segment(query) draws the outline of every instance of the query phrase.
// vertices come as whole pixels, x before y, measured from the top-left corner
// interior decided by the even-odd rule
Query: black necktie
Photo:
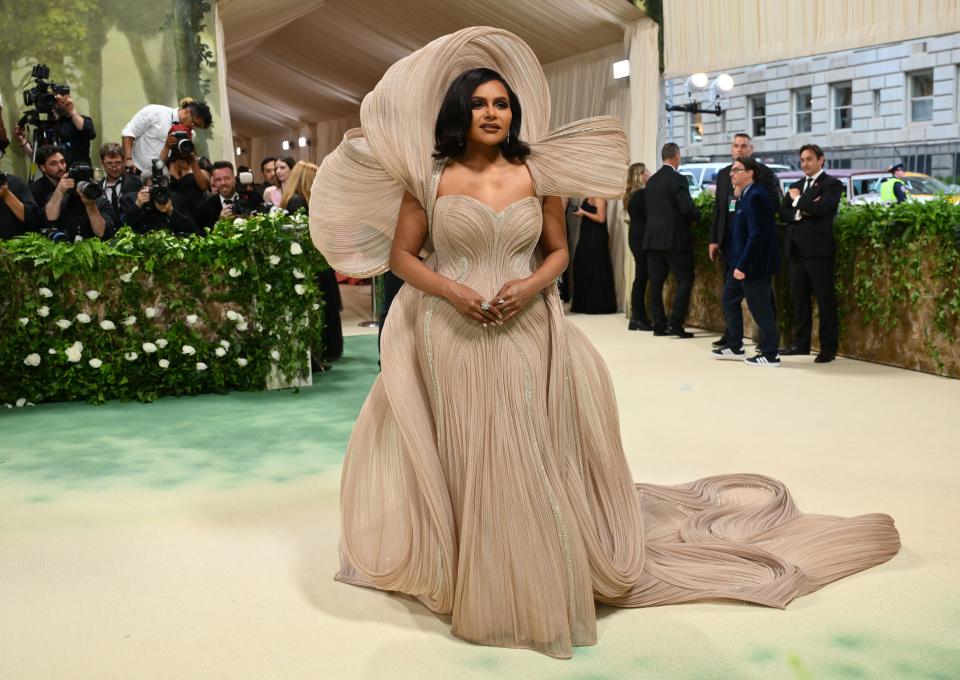
[[[117,182],[112,188],[111,195],[111,202],[112,210],[114,214],[115,218],[119,216],[119,206],[118,195],[121,182]]]
[[[811,187],[813,183],[813,178],[809,176],[806,180],[806,183],[803,191],[804,195]]]

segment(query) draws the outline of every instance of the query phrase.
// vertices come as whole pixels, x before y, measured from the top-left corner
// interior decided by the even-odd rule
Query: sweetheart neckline
[[[437,196],[436,201],[445,198],[465,198],[487,209],[492,214],[495,216],[499,216],[504,214],[512,208],[525,201],[539,198],[536,196],[529,196],[519,199],[508,205],[500,211],[496,211],[490,206],[484,202],[472,196],[464,194],[444,194],[446,195]]]

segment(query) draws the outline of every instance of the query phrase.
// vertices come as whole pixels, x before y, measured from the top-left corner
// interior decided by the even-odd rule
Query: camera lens
[[[77,185],[78,191],[85,197],[91,200],[97,200],[103,195],[103,191],[98,184],[88,181],[80,181]]]

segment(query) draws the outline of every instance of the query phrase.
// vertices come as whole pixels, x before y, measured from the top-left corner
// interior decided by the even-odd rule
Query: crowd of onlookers
[[[206,234],[219,220],[282,209],[292,212],[309,206],[310,190],[318,166],[286,156],[261,160],[259,180],[249,169],[224,160],[213,162],[199,155],[194,140],[194,131],[209,128],[213,119],[206,103],[185,97],[176,108],[159,105],[146,105],[122,129],[119,142],[106,142],[99,147],[100,171],[92,169],[91,144],[98,134],[91,119],[77,112],[70,95],[58,95],[52,117],[30,139],[30,130],[18,125],[13,128],[13,140],[21,146],[36,172],[33,181],[0,172],[0,238],[6,239],[37,231],[58,242],[96,237],[109,240],[124,224],[139,233],[164,229],[176,235]],[[4,125],[0,123],[0,143],[9,141]]]

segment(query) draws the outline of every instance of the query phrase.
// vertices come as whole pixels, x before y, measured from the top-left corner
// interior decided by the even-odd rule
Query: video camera
[[[78,192],[88,199],[93,200],[99,199],[103,194],[103,190],[96,181],[93,169],[90,164],[80,161],[76,161],[70,165],[67,175],[76,182],[76,188]]]
[[[28,107],[34,106],[37,113],[52,113],[56,107],[58,95],[69,95],[71,91],[69,85],[48,82],[50,72],[49,67],[44,64],[37,64],[32,68],[31,77],[35,83],[32,88],[23,91],[24,104]]]
[[[151,162],[151,172],[150,205],[156,204],[165,204],[171,200],[171,195],[169,187],[169,176],[165,171],[166,165],[161,159],[153,159]]]

